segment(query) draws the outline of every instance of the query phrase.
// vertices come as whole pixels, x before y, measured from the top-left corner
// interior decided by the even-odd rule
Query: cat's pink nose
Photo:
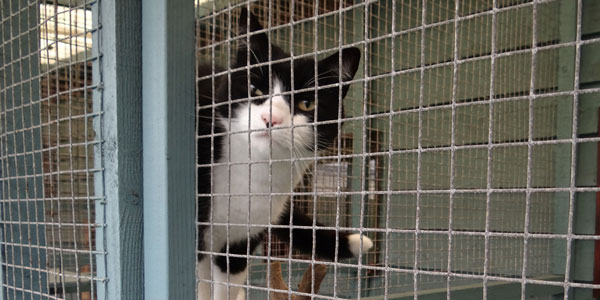
[[[262,121],[263,120],[265,123],[267,128],[281,124],[283,120],[281,116],[275,114],[271,115],[270,112],[265,112],[261,114]]]

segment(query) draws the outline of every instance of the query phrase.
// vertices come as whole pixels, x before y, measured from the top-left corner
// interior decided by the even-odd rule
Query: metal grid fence
[[[92,26],[91,1],[1,1],[0,5],[1,19],[0,73],[1,78],[0,97],[0,161],[2,273],[3,299],[96,299],[97,289],[103,289],[104,279],[98,272],[97,257],[104,255],[97,249],[104,249],[95,240],[96,231],[104,227],[99,225],[95,208],[99,198],[95,184],[102,163],[94,159],[100,139],[94,132],[93,122],[99,120],[99,105],[93,108],[92,93],[94,87],[92,80],[92,33],[96,29]]]
[[[198,62],[205,68],[198,80],[231,76],[236,50],[244,41],[236,36],[239,12],[245,7],[258,16],[271,41],[292,56],[266,65],[327,55],[348,46],[361,48],[362,61],[343,106],[345,112],[334,147],[311,158],[313,165],[298,187],[287,193],[297,209],[304,210],[331,229],[360,231],[373,239],[375,246],[358,260],[326,262],[298,253],[274,238],[266,238],[260,251],[243,255],[251,263],[245,288],[249,299],[265,299],[273,287],[268,264],[277,261],[284,262],[284,280],[288,286],[296,286],[308,264],[324,264],[330,267],[317,298],[417,299],[419,295],[440,293],[450,298],[514,299],[560,297],[575,299],[588,297],[599,284],[592,279],[593,224],[579,221],[594,206],[588,199],[599,191],[594,182],[596,166],[580,166],[584,159],[594,165],[597,127],[598,97],[597,76],[582,64],[598,46],[597,32],[586,9],[593,11],[596,4],[584,1],[419,1],[415,0],[381,1],[300,1],[249,1],[197,1],[198,13],[196,29]],[[214,133],[197,137],[208,144],[217,139]],[[214,249],[200,253],[237,257]],[[212,228],[241,225],[199,223]],[[201,109],[212,110],[213,119],[220,102]],[[216,161],[199,167],[218,168]],[[596,113],[579,115],[584,107]],[[247,228],[261,225],[248,222]],[[264,163],[250,160],[247,165]],[[245,196],[258,196],[249,191]],[[231,169],[235,163],[225,163]]]
[[[322,261],[313,254],[303,254],[273,236],[272,231],[283,226],[272,224],[202,222],[197,225],[226,230],[264,228],[266,235],[257,251],[238,255],[208,249],[198,252],[212,257],[241,258],[249,263],[246,282],[225,284],[231,289],[242,287],[248,299],[265,299],[277,288],[272,263],[282,262],[282,282],[293,289],[283,294],[301,294],[295,287],[308,265],[328,266],[319,290],[307,293],[319,299],[414,299],[432,297],[452,299],[587,299],[600,295],[600,262],[592,257],[600,240],[597,234],[598,161],[600,89],[598,57],[600,50],[600,5],[594,0],[495,0],[443,1],[409,0],[356,1],[212,1],[196,0],[196,59],[211,66],[209,75],[198,75],[197,81],[230,78],[237,48],[246,41],[235,33],[241,9],[245,7],[257,15],[270,40],[292,56],[277,62],[290,63],[305,58],[322,58],[343,48],[356,47],[361,50],[361,62],[343,106],[344,117],[332,122],[340,124],[333,146],[303,159],[296,157],[236,163],[240,166],[312,163],[296,187],[282,193],[201,194],[197,197],[223,196],[230,199],[287,196],[294,206],[325,225],[307,227],[314,232],[318,229],[359,232],[373,239],[374,247],[351,260]],[[122,226],[106,219],[105,197],[103,121],[103,117],[102,54],[113,45],[100,45],[102,17],[98,0],[1,0],[0,5],[0,274],[2,299],[107,299],[107,230]],[[235,168],[237,164],[211,162],[197,168]],[[198,109],[199,118],[208,110],[211,120],[220,102]],[[115,270],[125,277],[142,269],[127,270],[123,261]],[[213,133],[195,138],[211,144],[219,135]],[[211,278],[200,278],[214,287],[220,284]],[[316,281],[316,268],[311,269],[309,282]],[[124,224],[136,232],[138,224]],[[301,124],[292,124],[292,130],[301,130]],[[111,221],[121,216],[111,211]]]

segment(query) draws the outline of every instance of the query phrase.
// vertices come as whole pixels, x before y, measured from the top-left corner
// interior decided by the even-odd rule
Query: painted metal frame
[[[94,24],[100,29],[94,33],[93,50],[98,59],[94,61],[93,72],[94,85],[98,87],[94,91],[94,112],[102,112],[101,118],[94,119],[94,127],[96,134],[102,142],[95,147],[95,167],[103,171],[95,174],[95,188],[100,200],[96,202],[96,224],[107,224],[96,231],[97,248],[100,253],[97,257],[98,275],[108,279],[102,288],[98,288],[98,299],[142,299],[143,291],[143,255],[142,164],[142,138],[141,25],[141,3],[136,1],[119,2],[112,0],[98,0],[92,7]]]
[[[194,299],[195,283],[195,162],[194,97],[195,93],[194,82],[194,2],[187,0],[150,0],[144,2],[142,8],[142,49],[143,115],[144,220],[144,273],[145,299]]]

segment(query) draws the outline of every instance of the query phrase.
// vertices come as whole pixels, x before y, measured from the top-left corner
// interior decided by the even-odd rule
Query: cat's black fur
[[[199,81],[197,85],[197,97],[199,105],[197,131],[199,138],[197,142],[198,155],[197,192],[202,195],[198,199],[198,222],[209,222],[211,199],[211,165],[229,154],[222,151],[225,129],[214,119],[215,115],[227,119],[239,103],[233,103],[229,100],[247,99],[248,78],[246,68],[231,73],[229,80],[226,75]],[[246,24],[248,16],[244,8],[240,14],[239,31],[241,46],[238,50],[235,64],[231,68],[249,67],[251,75],[250,81],[255,86],[267,94],[270,89],[268,65],[255,66],[269,61],[269,47],[271,47],[271,61],[288,58],[288,54],[278,47],[270,44],[266,33],[254,33],[263,30],[256,17],[250,13],[250,25]],[[314,87],[314,83],[309,82],[315,78],[315,61],[311,58],[293,59],[294,71],[294,82],[291,81],[289,60],[282,62],[271,64],[271,74],[283,81],[286,86],[293,86],[295,90]],[[348,247],[348,233],[316,229],[315,253],[317,257],[330,260],[335,260],[336,233],[339,239],[338,259],[348,258],[353,256]],[[346,96],[350,84],[343,84],[341,89],[337,86],[317,89],[317,117],[318,121],[329,120],[336,120],[343,117],[339,113],[340,100]],[[318,75],[317,86],[322,86],[339,83],[339,52],[318,62]],[[317,145],[312,145],[314,152],[333,144],[339,130],[336,122],[316,125]],[[357,48],[347,48],[342,50],[342,57],[346,63],[342,76],[343,81],[351,81],[359,66],[360,52]],[[310,255],[313,248],[313,229],[293,229],[293,248]],[[297,208],[293,210],[293,224],[289,224],[290,216],[289,202],[277,223],[297,226],[313,226],[313,220]],[[246,269],[246,258],[229,257],[229,268],[225,256],[220,256],[215,259],[216,265],[223,271],[229,270],[233,275]],[[246,255],[248,246],[248,240],[238,240],[229,242],[229,253]],[[208,232],[206,224],[198,227],[198,251],[207,250],[203,237]],[[314,90],[294,93],[294,101],[316,99]],[[281,240],[289,242],[290,229],[280,228],[273,228],[272,232]],[[252,253],[264,238],[264,232],[251,237],[249,246]],[[212,67],[208,65],[199,66],[198,76],[203,77],[212,74]],[[306,112],[295,109],[292,114],[306,114],[312,122],[314,118],[314,112]],[[297,107],[289,95],[285,97],[291,107]],[[251,100],[257,103],[265,102],[269,95],[265,95],[262,99]],[[249,46],[246,42],[246,35],[251,33]],[[197,259],[202,260],[205,255],[199,254]],[[224,254],[227,248],[223,246],[220,250]],[[247,149],[239,149],[236,151],[247,151]]]

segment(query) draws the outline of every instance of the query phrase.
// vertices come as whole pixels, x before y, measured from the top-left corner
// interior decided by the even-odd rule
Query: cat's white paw
[[[355,257],[359,256],[359,252],[361,252],[361,237],[359,233],[355,233],[348,236],[348,238],[349,248]],[[364,235],[362,237],[362,254],[364,255],[367,251],[373,247],[373,243],[371,239]]]

